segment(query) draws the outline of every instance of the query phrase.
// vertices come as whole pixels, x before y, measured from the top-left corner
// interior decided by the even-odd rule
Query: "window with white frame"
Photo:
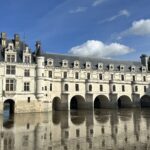
[[[28,82],[24,82],[24,91],[30,91],[30,83]]]
[[[30,70],[29,69],[25,69],[24,71],[24,75],[25,77],[29,77],[30,75]]]
[[[47,62],[48,67],[49,66],[53,66],[53,59],[48,59]]]
[[[114,65],[112,64],[109,65],[109,70],[112,70],[110,71],[114,70]]]
[[[74,61],[74,68],[79,68],[79,61],[75,60],[77,61]]]
[[[16,67],[12,65],[7,65],[6,68],[6,74],[10,74],[15,75],[16,71]]]
[[[63,68],[64,67],[68,67],[68,60],[63,60],[62,63]]]
[[[15,91],[16,89],[16,80],[14,79],[6,79],[6,91]]]
[[[30,56],[28,55],[29,56],[24,56],[24,63],[30,63]]]
[[[91,67],[91,62],[86,62],[86,69],[90,69]]]
[[[103,69],[103,63],[98,63],[98,69],[101,70]]]
[[[7,62],[15,62],[15,55],[13,54],[7,54],[6,59]]]

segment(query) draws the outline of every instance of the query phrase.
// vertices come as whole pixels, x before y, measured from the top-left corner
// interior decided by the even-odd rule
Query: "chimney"
[[[20,40],[19,34],[14,34],[14,42],[15,48],[19,48],[19,44]]]
[[[36,56],[41,56],[42,55],[41,42],[40,41],[36,41],[36,46],[35,44],[36,48]]]
[[[3,48],[6,47],[7,34],[5,32],[1,32],[1,44]]]
[[[141,64],[146,67],[147,71],[148,69],[148,63],[149,57],[147,55],[143,54],[140,56],[141,60]]]

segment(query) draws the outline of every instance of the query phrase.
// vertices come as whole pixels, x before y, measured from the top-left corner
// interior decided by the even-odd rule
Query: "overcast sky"
[[[4,0],[0,0],[0,12],[1,16],[0,27],[0,32],[7,32],[8,37],[12,38],[14,33],[19,33],[21,38],[34,50],[35,41],[39,39],[42,43],[42,47],[45,52],[58,53],[68,53],[72,55],[79,55],[97,57],[104,57],[118,59],[122,59],[139,60],[140,55],[144,53],[149,55],[150,49],[150,0]]]

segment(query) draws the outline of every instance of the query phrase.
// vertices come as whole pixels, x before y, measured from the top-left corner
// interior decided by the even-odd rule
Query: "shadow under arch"
[[[122,96],[120,96],[118,100],[118,108],[131,108],[132,106],[132,102],[130,98],[128,97],[130,96],[124,95]]]
[[[150,107],[150,96],[146,95],[142,96],[140,100],[141,106],[142,107]]]
[[[60,111],[61,103],[61,99],[58,97],[54,97],[52,103],[52,110],[58,111],[59,109]]]
[[[85,121],[86,116],[85,111],[71,111],[70,114],[71,122],[75,125],[80,125],[84,123]]]
[[[8,99],[4,101],[4,103],[3,110],[5,114],[6,112],[10,114],[8,115],[13,115],[15,111],[15,104],[14,100],[10,99]]]
[[[107,123],[108,122],[110,117],[109,110],[109,108],[107,111],[102,109],[98,110],[95,110],[94,113],[94,117],[97,122],[101,124],[102,123]],[[107,113],[106,114],[106,112],[107,112]]]
[[[76,95],[72,97],[70,101],[70,110],[72,110],[85,109],[86,107],[86,103],[84,97],[83,97],[80,95]]]
[[[94,108],[98,109],[101,108],[109,108],[110,104],[109,103],[109,98],[108,100],[107,96],[103,95],[99,95],[95,98],[94,103]]]

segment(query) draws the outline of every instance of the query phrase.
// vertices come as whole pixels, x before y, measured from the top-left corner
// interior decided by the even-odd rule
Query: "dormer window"
[[[63,68],[64,67],[68,67],[68,60],[63,60],[62,63]]]
[[[26,63],[26,64],[30,63],[30,56],[24,56],[24,63]]]
[[[29,48],[30,47],[26,46],[25,47],[24,53],[29,53]]]
[[[49,66],[53,66],[53,59],[48,59],[47,62],[48,67]]]
[[[7,54],[6,59],[7,62],[15,62],[15,55],[14,54],[10,55],[12,54]]]
[[[74,61],[74,68],[79,68],[79,61],[75,60],[77,61]]]
[[[146,67],[144,66],[142,66],[142,72],[146,72]]]
[[[135,66],[131,66],[131,72],[135,72]]]
[[[86,69],[91,69],[91,62],[86,62]]]
[[[124,71],[124,66],[122,65],[120,65],[120,71]]]
[[[13,50],[14,48],[13,43],[9,43],[8,46],[7,50],[10,51],[8,50]]]
[[[114,65],[112,64],[109,65],[109,70],[112,71],[114,70]]]
[[[103,70],[103,63],[98,63],[98,68],[99,70]]]

